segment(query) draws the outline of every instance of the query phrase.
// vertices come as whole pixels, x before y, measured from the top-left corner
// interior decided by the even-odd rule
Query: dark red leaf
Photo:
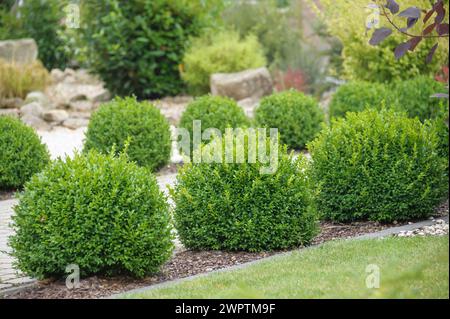
[[[427,35],[433,31],[435,29],[436,25],[435,23],[434,23],[430,25],[425,28],[422,33],[423,35]]]
[[[406,54],[406,53],[409,49],[411,45],[411,43],[409,42],[405,42],[400,44],[396,47],[396,48],[394,52],[395,54],[396,59],[399,59]]]
[[[445,24],[439,24],[436,29],[437,29],[437,31],[440,36],[447,35],[449,34],[449,24],[447,23],[443,23]]]
[[[426,58],[426,63],[430,63],[431,62],[435,52],[438,46],[438,43],[436,43],[430,50]]]
[[[384,27],[377,29],[374,31],[370,40],[369,43],[374,46],[377,45],[390,35],[392,34],[392,30],[388,28]]]
[[[445,93],[438,93],[433,95],[430,97],[437,98],[442,98],[449,99],[449,94]]]
[[[414,18],[419,19],[421,15],[421,10],[416,7],[410,7],[406,9],[398,14],[399,17]]]
[[[397,1],[391,0],[387,0],[387,4],[384,6],[389,9],[392,14],[397,14],[399,10],[399,5],[395,2]]]
[[[427,23],[427,22],[431,17],[434,13],[435,12],[434,9],[430,9],[432,10],[428,11],[423,19],[423,23]]]
[[[416,18],[408,18],[407,21],[407,29],[410,29],[411,28],[417,23],[418,19]]]
[[[445,17],[445,10],[443,2],[439,2],[436,7],[435,9],[437,13],[437,15],[435,19],[435,23],[438,24],[442,23]]]
[[[417,46],[421,41],[423,38],[420,36],[416,36],[418,37],[414,37],[409,40],[410,44],[410,48],[409,49],[410,51],[414,51]]]

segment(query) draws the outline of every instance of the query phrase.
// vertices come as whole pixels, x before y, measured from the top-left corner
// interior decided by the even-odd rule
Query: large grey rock
[[[83,100],[88,100],[94,103],[105,101],[109,100],[110,96],[109,92],[104,88],[102,84],[98,84],[94,85],[90,84],[73,84],[62,82],[48,88],[47,93],[52,101],[56,104],[57,107],[70,107],[70,102],[73,102]]]
[[[23,115],[32,115],[37,117],[41,117],[44,111],[44,110],[40,104],[41,103],[36,102],[32,102],[25,105],[20,108],[20,113]]]
[[[68,128],[71,129],[77,129],[83,127],[87,127],[89,123],[89,121],[88,119],[78,118],[69,118],[62,123],[63,126]]]
[[[3,108],[12,109],[16,109],[20,108],[23,104],[24,101],[20,98],[9,98],[5,99],[0,99],[0,109]]]
[[[262,68],[248,70],[236,73],[219,73],[211,75],[210,84],[212,94],[215,95],[226,96],[235,99],[237,102],[249,98],[258,99],[264,96],[269,95],[273,92],[273,83],[269,72],[266,67]]]
[[[38,54],[38,48],[36,42],[32,39],[20,39],[16,40],[12,40],[0,41],[0,59],[6,60],[8,62],[13,62],[23,64],[28,64],[36,61]]]
[[[19,110],[14,108],[10,108],[12,109],[0,109],[0,116],[11,116],[17,118],[19,118]]]
[[[31,114],[28,114],[21,117],[21,121],[27,125],[32,127],[36,129],[37,130],[43,130],[47,131],[51,129],[51,128],[52,127],[39,117],[35,116]]]
[[[88,112],[93,110],[94,108],[94,106],[92,102],[88,100],[80,100],[78,101],[74,101],[70,103],[70,109],[77,112]]]
[[[69,116],[67,112],[63,110],[47,110],[49,111],[45,111],[42,116],[44,120],[48,122],[52,122],[56,124],[59,124],[66,120]]]
[[[48,109],[52,107],[52,106],[47,96],[42,92],[38,91],[34,91],[27,94],[24,104],[27,104],[35,102],[39,103],[44,109]]]

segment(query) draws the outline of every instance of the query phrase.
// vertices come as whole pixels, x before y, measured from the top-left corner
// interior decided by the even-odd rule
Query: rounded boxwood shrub
[[[318,103],[313,97],[307,96],[300,92],[293,90],[283,92],[274,94],[268,97],[263,98],[258,108],[256,109],[255,118],[257,125],[268,128],[278,128],[281,142],[288,145],[291,149],[300,149],[304,148],[306,144],[314,138],[321,129],[321,126],[324,120],[324,113],[320,108]]]
[[[177,177],[177,183],[171,193],[175,203],[174,218],[180,239],[184,246],[191,249],[233,250],[253,251],[274,250],[295,247],[309,243],[316,233],[316,212],[313,207],[308,178],[306,176],[304,158],[295,162],[283,147],[274,156],[279,160],[273,174],[261,174],[261,169],[269,164],[253,163],[232,163],[222,162],[187,164],[182,168]],[[204,153],[216,149],[218,144],[224,151],[225,139],[216,138],[210,143],[201,147]],[[235,151],[249,148],[235,146]],[[231,139],[235,144],[237,139]]]
[[[0,189],[10,189],[19,188],[36,173],[42,170],[50,161],[50,157],[47,149],[33,129],[25,125],[21,121],[10,116],[0,116]]]
[[[86,134],[86,138],[84,147],[85,151],[95,149],[100,152],[106,154],[110,152],[111,148],[115,145],[118,152],[122,151],[126,142],[129,140],[127,152],[131,160],[142,166],[155,170],[166,164],[170,160],[171,144],[171,138],[170,127],[166,119],[160,112],[158,108],[147,102],[139,102],[134,98],[118,98],[108,103],[102,105],[92,116]]]
[[[433,213],[435,207],[447,194],[446,161],[439,153],[439,140],[435,131],[429,129],[417,119],[408,118],[406,114],[384,109],[380,111],[369,109],[359,113],[348,113],[346,119],[336,120],[331,127],[324,129],[310,147],[312,154],[312,177],[317,189],[317,207],[325,218],[337,221],[347,221],[363,219],[386,222],[426,217]]]
[[[25,189],[15,210],[14,224],[15,234],[9,241],[19,269],[29,275],[38,278],[64,275],[67,264],[78,264],[82,275],[100,274],[104,275],[129,274],[139,277],[155,272],[171,255],[173,245],[168,207],[165,197],[159,189],[155,178],[148,170],[128,161],[127,157],[122,154],[115,158],[113,154],[103,155],[93,151],[85,155],[75,154],[74,158],[64,162],[60,158],[41,173],[36,175],[25,185]]]
[[[449,101],[431,97],[433,94],[445,92],[446,90],[444,84],[433,79],[433,78],[426,76],[419,76],[409,80],[399,81],[396,82],[392,91],[393,98],[396,100],[396,104],[401,110],[406,112],[411,117],[417,117],[422,121],[439,116],[444,106]]]
[[[353,81],[342,85],[337,90],[333,96],[329,106],[329,112],[330,118],[335,117],[344,117],[347,112],[359,112],[368,107],[373,107],[379,109],[384,101],[388,103],[391,102],[389,92],[387,88],[384,84],[359,81]]]
[[[247,127],[250,123],[243,110],[235,101],[229,98],[225,97],[206,95],[196,99],[187,106],[181,117],[179,127],[186,129],[190,132],[192,140],[193,134],[193,121],[197,120],[201,120],[201,129],[202,133],[209,128],[216,128],[224,133],[226,128],[240,128]]]

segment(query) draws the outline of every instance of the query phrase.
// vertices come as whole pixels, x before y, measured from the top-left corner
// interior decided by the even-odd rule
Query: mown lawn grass
[[[330,242],[318,247],[296,251],[289,255],[279,257],[251,265],[246,268],[221,272],[163,287],[133,294],[125,294],[120,297],[127,298],[286,298],[449,298],[449,237],[438,237],[390,238],[371,240],[358,240]],[[376,289],[367,288],[366,283],[368,265],[376,265],[380,272],[380,287]]]

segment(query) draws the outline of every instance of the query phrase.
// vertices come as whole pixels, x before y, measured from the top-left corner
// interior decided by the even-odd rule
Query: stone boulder
[[[52,106],[47,96],[43,93],[38,91],[34,91],[27,94],[24,104],[29,104],[35,102],[40,104],[44,109],[48,109],[52,108]]]
[[[17,40],[12,40],[0,41],[0,59],[6,60],[7,62],[11,62],[23,64],[28,64],[32,63],[37,60],[38,52],[38,48],[36,42],[32,39],[19,39]]]
[[[18,109],[12,108],[8,109],[0,109],[0,116],[11,116],[17,118],[19,118],[20,113]]]
[[[51,128],[52,127],[39,117],[35,116],[31,114],[26,114],[21,117],[21,121],[27,125],[37,130],[42,130],[47,131],[51,129]]]
[[[7,98],[3,99],[0,99],[0,109],[4,108],[7,109],[16,109],[20,108],[23,104],[24,101],[20,98]]]
[[[64,121],[69,118],[69,116],[67,112],[63,110],[48,110],[50,111],[45,111],[42,116],[44,120],[48,122],[52,122],[55,124],[60,124]]]
[[[71,129],[77,129],[83,127],[87,127],[89,123],[89,121],[88,119],[78,118],[68,118],[61,124],[65,127]]]
[[[273,83],[269,71],[264,66],[263,68],[251,69],[236,73],[219,73],[211,75],[210,82],[211,92],[213,95],[217,95],[229,97],[239,101],[251,98],[252,100],[259,99],[264,96],[272,94],[273,90]]]
[[[28,115],[36,116],[37,117],[41,117],[44,111],[44,110],[41,105],[37,102],[32,102],[27,104],[26,104],[20,108],[20,112],[23,116]]]

